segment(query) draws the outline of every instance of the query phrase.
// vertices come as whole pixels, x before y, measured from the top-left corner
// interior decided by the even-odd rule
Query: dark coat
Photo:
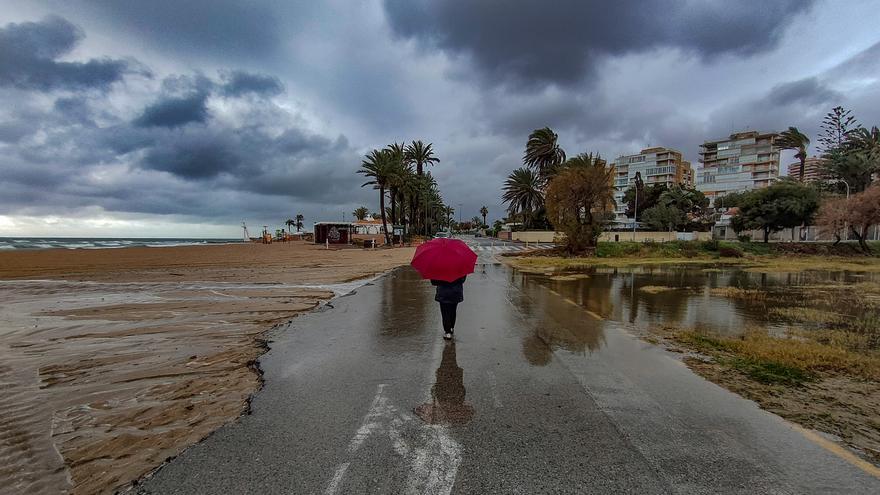
[[[437,287],[436,288],[435,301],[442,303],[458,303],[463,301],[463,284],[466,279],[466,276],[458,279],[452,282],[448,282],[439,280],[431,280],[431,284]]]

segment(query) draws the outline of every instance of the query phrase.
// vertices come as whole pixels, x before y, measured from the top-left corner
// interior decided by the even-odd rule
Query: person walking
[[[457,305],[464,300],[463,295],[463,284],[466,279],[465,275],[451,282],[447,282],[442,280],[432,279],[431,284],[436,287],[435,300],[439,303],[444,333],[444,339],[449,340],[453,338],[456,319]]]
[[[410,264],[423,278],[429,280],[436,288],[435,299],[440,305],[445,340],[452,340],[454,332],[457,304],[463,301],[463,285],[468,274],[473,273],[478,256],[461,240],[445,238],[437,238],[419,245]]]

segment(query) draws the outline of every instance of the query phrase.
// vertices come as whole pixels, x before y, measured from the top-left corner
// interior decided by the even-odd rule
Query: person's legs
[[[457,305],[459,303],[450,303],[449,306],[449,324],[450,332],[454,332],[454,328],[456,323]]]
[[[442,323],[444,332],[449,333],[453,327],[454,323],[454,305],[449,304],[440,302],[440,310],[442,319]]]

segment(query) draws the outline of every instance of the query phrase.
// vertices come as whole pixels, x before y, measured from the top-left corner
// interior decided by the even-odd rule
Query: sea
[[[0,251],[17,250],[52,249],[98,249],[136,247],[166,247],[200,245],[229,244],[245,242],[240,238],[236,239],[205,239],[183,238],[89,238],[59,237],[0,237]]]

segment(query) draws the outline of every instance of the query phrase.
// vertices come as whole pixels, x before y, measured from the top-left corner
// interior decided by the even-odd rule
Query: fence
[[[634,232],[630,231],[609,231],[601,234],[599,242],[624,242],[628,241],[643,242],[665,242],[679,240],[707,240],[712,238],[712,233],[708,232],[658,232],[638,231]],[[511,233],[511,240],[523,242],[537,242],[548,243],[555,242],[565,237],[563,233],[548,231],[519,231]]]
[[[834,235],[822,231],[819,227],[813,226],[787,228],[777,232],[771,233],[769,237],[769,242],[831,242],[835,241]],[[763,241],[763,232],[759,230],[742,232],[739,234],[735,233],[731,227],[727,226],[716,226],[713,230],[713,237],[722,240],[736,240],[741,236],[747,236],[753,241]],[[869,228],[867,238],[869,240],[880,240],[880,225],[876,225]],[[848,240],[855,240],[851,233]]]

